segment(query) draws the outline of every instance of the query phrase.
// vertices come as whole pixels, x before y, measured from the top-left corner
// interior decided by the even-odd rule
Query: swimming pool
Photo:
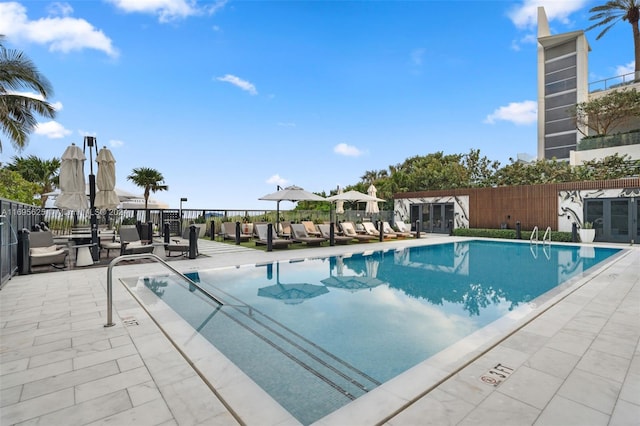
[[[163,303],[169,306],[304,425],[309,424],[370,391],[387,381],[505,317],[520,318],[535,309],[541,295],[575,277],[619,250],[558,245],[547,246],[486,241],[467,241],[315,259],[200,271],[190,277],[225,303],[221,307],[185,283],[170,277],[148,277],[128,283],[150,289]]]

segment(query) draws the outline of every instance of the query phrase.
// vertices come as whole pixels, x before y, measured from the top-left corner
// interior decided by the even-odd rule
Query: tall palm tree
[[[26,157],[13,156],[13,162],[7,165],[7,169],[18,172],[24,179],[37,185],[41,203],[41,207],[45,207],[46,202],[48,198],[46,194],[52,192],[59,182],[59,171],[61,164],[60,159],[56,158],[49,160],[42,159],[34,155]]]
[[[640,32],[638,23],[640,18],[640,0],[611,0],[604,4],[591,8],[589,12],[594,14],[589,19],[592,21],[598,21],[588,28],[587,31],[600,26],[606,26],[595,39],[599,39],[620,20],[628,21],[632,27],[634,43],[635,67],[635,72],[634,79],[640,79]]]
[[[34,63],[20,51],[7,49],[3,44],[5,37],[0,34],[0,128],[8,137],[12,145],[18,150],[24,149],[28,142],[28,137],[37,124],[36,114],[49,118],[55,118],[56,111],[53,106],[45,100],[51,96],[53,92],[50,82],[38,70]],[[29,89],[34,90],[44,99],[38,99],[34,97],[15,92],[21,89]],[[2,143],[0,139],[0,152],[2,152]]]
[[[145,221],[149,222],[148,200],[150,192],[165,191],[169,189],[167,185],[164,184],[164,177],[160,172],[152,168],[142,167],[133,169],[131,174],[127,176],[127,180],[131,181],[137,186],[144,188],[145,212]]]

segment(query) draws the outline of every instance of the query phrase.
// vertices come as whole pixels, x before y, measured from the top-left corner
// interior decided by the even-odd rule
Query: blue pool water
[[[225,304],[221,307],[184,282],[165,277],[145,281],[145,285],[170,306],[303,424],[313,422],[460,340],[595,265],[618,251],[614,249],[557,245],[547,246],[486,241],[469,241],[342,256],[202,271],[189,276]]]

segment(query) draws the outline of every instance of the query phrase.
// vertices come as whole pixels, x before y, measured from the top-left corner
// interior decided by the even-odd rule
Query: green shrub
[[[491,229],[469,228],[458,228],[453,230],[453,235],[457,236],[476,237],[507,239],[516,239],[516,231],[512,229]],[[572,236],[571,232],[551,231],[551,240],[557,242],[572,242]],[[521,231],[521,240],[529,240],[531,235],[532,231]],[[542,239],[544,235],[544,231],[542,230],[538,234],[540,239]]]

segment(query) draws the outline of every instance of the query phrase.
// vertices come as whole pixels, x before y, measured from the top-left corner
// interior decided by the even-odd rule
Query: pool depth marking
[[[500,363],[498,363],[486,373],[480,377],[481,381],[494,387],[496,387],[509,377],[515,370]]]

